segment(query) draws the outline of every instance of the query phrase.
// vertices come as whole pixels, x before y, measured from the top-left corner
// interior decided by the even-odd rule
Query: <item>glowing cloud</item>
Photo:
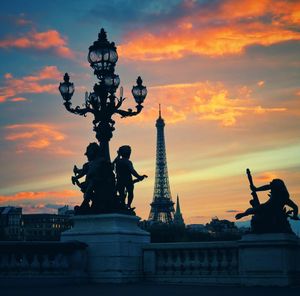
[[[258,81],[257,84],[259,87],[263,87],[265,85],[265,81],[261,80],[262,81]]]
[[[27,101],[27,99],[23,97],[18,97],[10,99],[10,101],[14,102],[18,102]]]
[[[63,155],[69,155],[73,154],[72,151],[64,149],[56,145],[57,143],[62,141],[65,139],[65,135],[61,132],[54,125],[42,123],[31,123],[27,124],[18,124],[10,125],[5,127],[7,134],[4,138],[8,141],[12,141],[17,142],[17,152],[22,153],[29,150],[39,151],[39,150],[54,154]]]
[[[24,192],[19,192],[15,194],[11,195],[0,195],[0,204],[4,203],[15,202],[22,202],[26,201],[33,200],[56,199],[66,199],[68,198],[80,196],[80,191],[78,194],[78,191],[74,190],[63,190],[61,191],[52,191],[30,192],[32,191]]]
[[[0,103],[4,102],[8,99],[17,95],[28,93],[57,93],[57,85],[58,85],[57,81],[61,79],[62,74],[56,66],[47,66],[32,75],[26,76],[19,78],[14,78],[11,73],[6,73],[4,76],[5,80],[4,82],[4,86],[0,86]],[[49,80],[55,80],[55,83],[49,83]],[[21,100],[10,99],[15,102]],[[41,83],[42,81],[45,82],[47,83]]]
[[[54,30],[48,30],[50,31],[40,32],[32,31],[26,34],[16,38],[7,38],[0,41],[0,48],[10,48],[33,49],[37,50],[42,51],[50,50],[51,51],[58,56],[71,59],[75,59],[75,54],[68,48],[66,39],[62,37],[58,31]]]
[[[270,183],[273,179],[278,178],[277,175],[271,172],[266,172],[257,176],[255,176],[255,180],[259,182],[261,182]]]
[[[270,112],[283,112],[287,110],[286,108],[266,108],[256,104],[254,100],[250,98],[251,90],[245,86],[240,88],[236,91],[238,95],[233,95],[222,83],[202,82],[195,82],[197,83],[177,84],[166,85],[150,87],[149,96],[153,97],[151,100],[154,106],[149,110],[144,112],[139,116],[141,121],[149,120],[153,121],[157,116],[157,107],[158,103],[162,103],[164,110],[164,118],[170,123],[181,121],[193,116],[201,120],[218,121],[223,126],[232,126],[236,124],[239,117],[246,116],[250,114],[264,114]],[[186,103],[182,104],[183,99]]]
[[[9,195],[0,195],[0,205],[4,206],[11,205],[22,207],[24,213],[37,213],[41,212],[46,213],[51,213],[56,212],[56,209],[65,205],[75,205],[77,200],[81,198],[81,195],[79,191],[71,190],[63,190],[59,191],[40,191],[36,192],[30,191],[24,192],[26,191],[19,192],[15,194]]]
[[[221,1],[213,11],[203,7],[199,3],[188,1],[190,4],[185,7],[187,14],[182,16],[173,22],[163,24],[159,31],[155,33],[141,31],[130,33],[124,38],[124,42],[119,48],[120,55],[128,59],[151,61],[159,61],[165,59],[179,59],[189,54],[204,55],[215,57],[231,54],[241,54],[247,46],[256,45],[269,46],[277,43],[295,40],[300,40],[299,26],[300,22],[300,4],[293,1],[289,2],[285,1],[262,1],[250,0],[241,2],[234,0],[232,1]],[[271,17],[270,21],[263,20],[264,17]],[[214,18],[214,22],[210,21]]]

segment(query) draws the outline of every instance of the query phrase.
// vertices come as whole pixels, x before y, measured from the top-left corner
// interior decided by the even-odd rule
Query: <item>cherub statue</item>
[[[147,175],[139,175],[134,168],[132,163],[129,159],[131,154],[131,147],[126,145],[119,147],[117,152],[117,156],[113,162],[113,164],[115,167],[117,181],[116,186],[116,190],[123,205],[127,206],[128,209],[132,209],[131,206],[134,196],[134,183],[141,181],[145,178],[147,178]],[[127,194],[127,205],[125,202]],[[133,180],[132,176],[137,178]]]
[[[249,169],[247,169],[247,173],[253,198],[250,202],[252,207],[246,210],[245,212],[239,213],[234,217],[237,219],[241,219],[241,218],[249,215],[253,215],[251,223],[252,231],[257,233],[268,232],[292,232],[292,231],[288,222],[287,217],[295,220],[299,220],[298,215],[298,207],[290,198],[289,193],[284,183],[281,179],[275,179],[270,182],[270,184],[264,185],[260,187],[255,187],[253,183],[251,174]],[[265,191],[270,189],[269,200],[266,202],[261,204],[259,200],[256,192],[261,191]],[[285,206],[291,207],[291,210],[286,210]]]
[[[75,165],[73,170],[74,174],[71,179],[73,184],[78,186],[84,194],[84,199],[82,204],[80,207],[85,209],[89,208],[89,202],[92,200],[95,193],[94,191],[96,184],[97,176],[101,160],[99,150],[100,152],[100,146],[96,143],[90,143],[87,148],[85,155],[87,156],[88,162],[85,163],[81,169],[80,169]],[[79,179],[83,177],[86,176],[85,181],[80,183]]]

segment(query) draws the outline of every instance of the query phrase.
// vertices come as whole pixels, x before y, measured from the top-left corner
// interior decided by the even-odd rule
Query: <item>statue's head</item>
[[[94,142],[92,143],[90,143],[87,147],[85,155],[86,155],[89,161],[96,159],[99,155],[100,151],[100,148],[98,144]]]
[[[127,145],[124,145],[120,147],[118,151],[121,156],[125,158],[128,158],[129,160],[131,153],[131,147]]]
[[[282,198],[287,199],[289,198],[289,194],[287,189],[284,183],[281,179],[273,179],[270,184],[271,190],[272,197],[273,196],[280,196]]]

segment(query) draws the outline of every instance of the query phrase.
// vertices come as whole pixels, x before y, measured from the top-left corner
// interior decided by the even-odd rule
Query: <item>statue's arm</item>
[[[270,188],[272,187],[268,184],[269,185],[264,185],[259,187],[255,187],[255,190],[252,191],[264,191],[272,189]]]
[[[286,205],[287,205],[293,209],[293,215],[294,217],[298,217],[298,207],[291,199],[288,199],[287,203],[286,201]]]
[[[76,178],[80,179],[81,178],[86,175],[87,175],[89,165],[87,164],[89,163],[85,163],[82,168],[83,169],[78,169]]]
[[[129,161],[129,165],[130,173],[135,177],[141,180],[142,178],[143,180],[143,176],[139,175],[136,170],[135,170],[131,161]]]

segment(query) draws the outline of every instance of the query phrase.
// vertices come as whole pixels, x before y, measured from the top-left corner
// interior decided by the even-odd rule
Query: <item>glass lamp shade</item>
[[[59,90],[62,96],[65,101],[70,101],[74,93],[75,89],[74,84],[69,81],[70,78],[67,72],[64,77],[64,82],[60,83],[59,88]]]
[[[145,86],[142,85],[142,81],[141,77],[138,77],[137,81],[137,85],[132,87],[132,94],[137,104],[142,104],[147,94],[147,90]]]
[[[115,91],[118,87],[120,83],[120,79],[118,75],[115,75],[111,76],[106,76],[104,79],[105,86],[107,87],[108,91],[112,93],[112,92],[116,92]]]
[[[104,48],[103,49],[99,48],[95,48],[91,50],[90,51],[88,55],[88,60],[95,71],[96,70],[100,71],[102,70],[106,71],[113,70],[114,67],[118,59],[118,57],[117,53],[114,49]]]
[[[98,40],[94,42],[94,43],[91,47],[90,45],[88,56],[88,60],[92,68],[96,71],[98,75],[102,73],[113,71],[116,63],[118,59],[118,56],[115,45],[113,42],[109,42],[107,39],[106,32],[102,28],[98,36]]]

